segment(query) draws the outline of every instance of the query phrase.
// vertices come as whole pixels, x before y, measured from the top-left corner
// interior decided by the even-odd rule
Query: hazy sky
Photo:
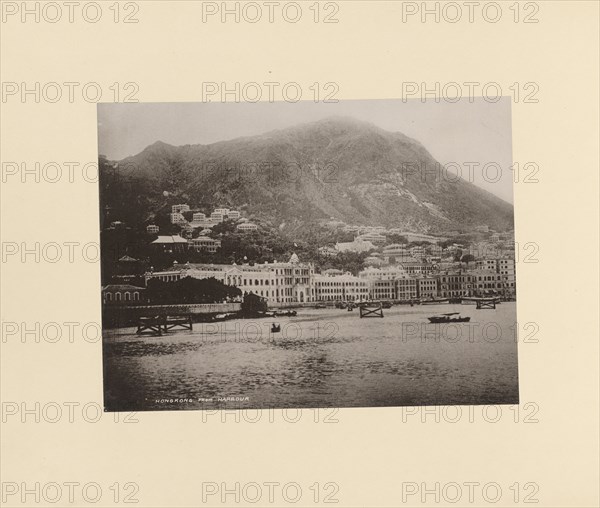
[[[336,115],[353,117],[370,122],[388,131],[398,131],[421,142],[440,164],[448,164],[448,171],[456,172],[456,166],[462,177],[508,201],[513,203],[512,172],[508,169],[512,163],[511,108],[510,98],[506,97],[494,104],[478,98],[471,102],[466,99],[455,103],[413,100],[403,102],[399,99],[383,100],[341,101],[337,103],[316,103],[309,101],[294,103],[281,102],[233,103],[110,103],[98,105],[99,153],[113,160],[119,160],[130,155],[135,155],[154,142],[161,141],[174,145],[197,144],[208,144],[219,141],[258,134]],[[466,163],[479,163],[470,174]],[[491,164],[485,172],[483,167],[490,163],[498,165],[500,170]]]

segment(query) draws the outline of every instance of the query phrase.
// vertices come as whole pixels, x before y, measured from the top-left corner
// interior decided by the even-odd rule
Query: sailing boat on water
[[[470,317],[462,317],[457,311],[452,313],[440,314],[441,315],[429,317],[428,320],[432,323],[449,323],[466,322],[470,322]]]

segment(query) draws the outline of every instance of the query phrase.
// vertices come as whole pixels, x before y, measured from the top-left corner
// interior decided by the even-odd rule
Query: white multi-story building
[[[223,222],[224,218],[223,214],[215,211],[211,213],[210,220],[213,222],[219,223]]]
[[[359,237],[352,242],[346,242],[336,243],[335,249],[340,252],[367,252],[375,249],[375,245],[372,242],[363,240]]]
[[[196,229],[200,228],[205,229],[209,229],[215,226],[216,223],[212,222],[209,218],[205,220],[199,220],[197,221],[195,220],[191,222],[190,223],[191,226]]]
[[[410,255],[415,258],[418,259],[422,259],[426,254],[425,248],[422,246],[415,246],[410,249]]]
[[[396,286],[396,299],[403,301],[408,301],[413,300],[417,298],[417,282],[415,278],[409,277],[404,277],[395,280]]]
[[[196,212],[195,214],[194,212],[192,217],[194,222],[199,221],[204,221],[206,220],[206,216],[204,213],[200,212]]]
[[[237,230],[245,232],[246,231],[256,231],[259,227],[255,224],[250,222],[247,222],[239,224],[236,227]]]
[[[174,266],[172,270],[157,272],[149,272],[145,274],[146,284],[149,279],[157,278],[164,281],[175,281],[185,277],[206,278],[213,277],[225,284],[236,286],[244,292],[252,293],[265,298],[270,305],[275,305],[283,303],[315,302],[314,269],[312,264],[300,262],[298,258],[294,253],[288,262],[278,262],[250,265],[187,264],[182,266]]]
[[[386,236],[376,232],[369,232],[371,233],[367,233],[359,235],[356,239],[356,240],[360,240],[368,242],[370,242],[377,245],[378,244],[380,245],[385,243],[386,241]]]
[[[404,245],[400,244],[390,244],[383,248],[383,256],[386,261],[390,263],[394,263],[399,258],[403,258],[409,256],[410,252]]]
[[[219,240],[213,239],[207,236],[199,236],[199,237],[191,239],[189,241],[190,248],[198,252],[203,251],[214,253],[221,247],[221,241]]]
[[[176,212],[174,212],[170,214],[170,219],[172,224],[176,224],[187,223],[187,222],[182,213]]]
[[[185,212],[190,211],[190,209],[189,205],[185,204],[178,204],[176,205],[172,205],[172,213],[181,213]]]
[[[227,218],[231,220],[236,220],[240,218],[241,216],[240,212],[238,211],[230,210],[227,214]]]
[[[153,234],[155,234],[159,233],[160,228],[156,225],[149,225],[146,227],[147,233]]]
[[[388,231],[389,234],[393,234],[397,235],[402,236],[407,239],[408,242],[416,242],[421,241],[433,243],[447,239],[443,237],[436,237],[429,235],[420,233],[410,232],[404,231],[398,228],[393,228]]]
[[[369,295],[369,283],[366,279],[361,279],[349,273],[338,275],[318,274],[314,276],[314,282],[316,298],[317,301],[341,301],[354,302],[367,300]]]
[[[229,214],[230,210],[231,209],[225,208],[218,208],[214,210],[214,214],[215,213],[221,214],[221,216],[225,217]]]
[[[496,258],[492,259],[481,259],[476,262],[476,271],[471,272],[477,276],[478,283],[488,283],[486,287],[482,288],[478,286],[477,290],[486,289],[492,289],[499,290],[510,295],[514,295],[516,289],[515,266],[515,260],[511,258]],[[492,288],[490,284],[492,280],[490,276],[494,276],[495,287]],[[484,275],[482,274],[487,274],[487,278],[481,279]],[[501,287],[496,287],[499,281]]]
[[[363,279],[372,280],[378,279],[383,280],[394,280],[406,276],[407,272],[399,266],[394,265],[390,266],[386,266],[378,268],[372,267],[367,268],[358,273],[359,278]]]

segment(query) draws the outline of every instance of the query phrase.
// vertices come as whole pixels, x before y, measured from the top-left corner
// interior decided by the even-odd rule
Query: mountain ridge
[[[158,140],[137,154],[119,161],[119,177],[146,194],[146,213],[163,200],[166,192],[170,198],[201,208],[224,206],[241,209],[274,224],[334,218],[350,224],[398,227],[423,232],[440,232],[446,230],[458,230],[478,225],[486,225],[499,231],[513,228],[513,205],[461,178],[451,181],[443,177],[440,165],[420,142],[399,132],[391,132],[367,122],[349,117],[329,117],[320,120],[254,135],[219,141],[214,143],[176,146]]]

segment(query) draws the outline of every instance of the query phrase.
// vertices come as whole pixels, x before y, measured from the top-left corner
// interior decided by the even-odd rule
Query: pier
[[[383,307],[381,302],[367,302],[359,304],[360,318],[373,317],[379,317],[383,318]]]
[[[490,298],[474,297],[469,298],[463,298],[461,302],[472,302],[476,303],[476,310],[489,309],[495,309],[496,305],[499,301],[499,298],[494,297]]]
[[[149,333],[160,336],[165,333],[176,328],[186,329],[191,331],[193,328],[191,315],[176,315],[174,316],[161,316],[141,317],[138,319],[137,334]]]

